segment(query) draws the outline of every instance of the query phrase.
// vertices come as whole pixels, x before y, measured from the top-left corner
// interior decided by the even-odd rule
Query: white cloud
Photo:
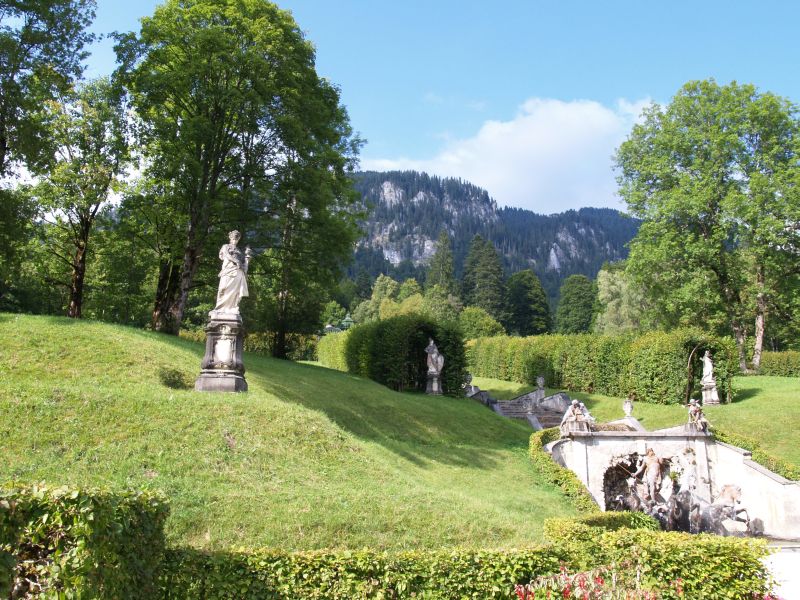
[[[486,189],[501,205],[520,207],[547,214],[586,206],[623,208],[615,194],[617,187],[612,168],[612,154],[628,134],[632,126],[649,100],[631,102],[621,99],[613,109],[591,100],[564,101],[553,99],[532,98],[523,103],[515,117],[508,121],[485,121],[475,135],[469,138],[449,141],[434,158],[428,160],[408,159],[363,159],[362,168],[369,170],[413,169],[443,176],[459,177]]]

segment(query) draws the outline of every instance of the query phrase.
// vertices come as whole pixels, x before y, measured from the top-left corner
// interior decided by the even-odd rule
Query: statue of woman
[[[443,369],[444,361],[444,357],[439,351],[433,340],[429,338],[429,344],[425,350],[428,355],[427,359],[428,373],[439,375]]]
[[[229,233],[229,243],[222,246],[219,252],[219,257],[222,262],[222,267],[219,274],[220,278],[216,304],[214,311],[237,314],[239,313],[238,305],[242,297],[248,296],[248,289],[246,276],[252,254],[248,246],[244,253],[236,247],[242,235],[236,230]]]
[[[715,384],[715,380],[713,374],[713,364],[710,352],[709,350],[706,350],[702,358],[703,364],[703,372],[701,382],[701,384],[706,385],[711,385]]]

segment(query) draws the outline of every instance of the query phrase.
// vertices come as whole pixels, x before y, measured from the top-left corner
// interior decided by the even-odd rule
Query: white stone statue
[[[709,350],[706,350],[702,358],[703,364],[703,373],[701,381],[701,385],[717,385],[713,375],[713,364],[710,352]]]
[[[235,230],[229,233],[229,243],[222,246],[219,252],[219,257],[222,262],[222,267],[219,274],[220,278],[216,305],[213,312],[239,314],[239,303],[242,297],[248,296],[248,289],[246,277],[252,253],[248,246],[244,253],[236,247],[242,235]]]
[[[662,477],[662,468],[661,461],[652,448],[648,448],[644,456],[640,459],[636,473],[634,473],[634,479],[643,474],[643,482],[646,488],[648,499],[654,502],[657,502],[657,497],[661,489]]]
[[[588,430],[586,426],[586,418],[584,413],[581,409],[580,403],[577,399],[573,399],[570,405],[563,416],[560,426],[560,432],[562,437],[566,437],[571,431]],[[578,424],[585,424],[582,426]]]
[[[699,404],[697,399],[691,399],[688,408],[689,424],[694,424],[700,432],[707,432],[709,427],[709,423],[705,417],[702,409]]]
[[[429,338],[429,344],[425,350],[428,355],[427,357],[428,373],[434,375],[440,375],[444,364],[444,358],[438,349],[432,338]]]

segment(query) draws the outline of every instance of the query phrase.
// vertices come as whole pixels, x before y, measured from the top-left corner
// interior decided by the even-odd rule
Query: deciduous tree
[[[82,61],[88,54],[83,48],[95,38],[85,30],[94,18],[95,0],[37,0],[33,1],[5,1],[0,4],[0,176],[6,176],[11,161],[18,160],[33,168],[47,157],[46,147],[49,137],[44,132],[39,110],[43,104],[68,92],[73,81],[80,77],[83,71]]]
[[[48,102],[43,120],[55,150],[55,158],[39,173],[41,179],[32,191],[44,218],[52,221],[55,226],[50,241],[50,249],[69,269],[69,300],[67,316],[77,318],[81,317],[87,258],[91,233],[99,211],[108,200],[110,193],[119,186],[128,156],[125,113],[119,98],[108,80],[102,79],[80,86],[75,94],[57,101]]]
[[[746,369],[748,331],[754,333],[753,366],[759,364],[767,315],[780,301],[779,284],[799,276],[800,252],[800,199],[799,126],[796,106],[772,93],[759,93],[754,86],[734,83],[721,86],[712,80],[687,83],[666,107],[651,105],[617,153],[621,194],[633,215],[645,221],[631,245],[630,266],[665,327],[684,321],[715,326],[735,335],[742,370]]]

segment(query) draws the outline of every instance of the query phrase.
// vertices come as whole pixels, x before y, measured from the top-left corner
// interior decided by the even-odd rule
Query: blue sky
[[[611,157],[647,101],[667,102],[685,81],[713,77],[723,84],[737,79],[800,102],[800,42],[795,28],[800,20],[800,2],[698,1],[629,2],[502,0],[493,2],[461,0],[283,0],[278,5],[289,10],[317,49],[317,72],[339,85],[354,128],[368,141],[362,152],[362,168],[412,168],[465,179],[486,188],[501,205],[521,206],[544,214],[584,206],[623,207],[617,199]],[[98,0],[96,32],[136,30],[139,18],[152,13],[159,0]],[[90,60],[89,76],[109,73],[115,65],[110,43],[100,43]]]

